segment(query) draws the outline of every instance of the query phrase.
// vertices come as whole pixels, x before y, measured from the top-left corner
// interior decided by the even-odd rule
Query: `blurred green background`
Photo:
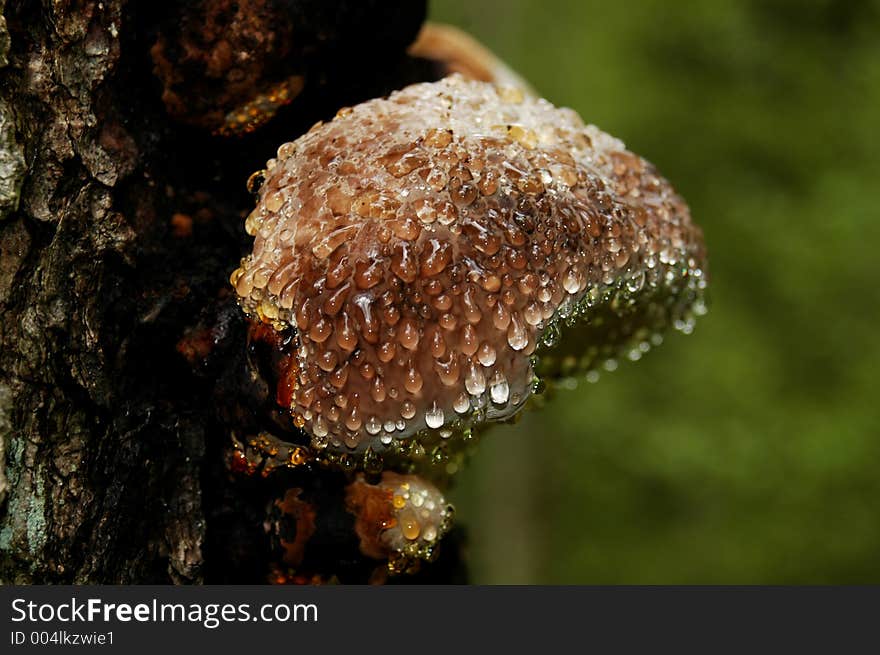
[[[529,413],[518,425],[492,428],[453,494],[459,517],[468,530],[473,583],[880,583],[880,395],[875,382],[880,368],[880,238],[880,3],[796,0],[721,2],[509,0],[433,0],[432,17],[468,30],[533,83],[539,93],[625,141],[629,148],[654,162],[688,200],[696,221],[703,227],[710,256],[710,311],[690,337],[674,334],[642,360],[558,396],[543,411]]]

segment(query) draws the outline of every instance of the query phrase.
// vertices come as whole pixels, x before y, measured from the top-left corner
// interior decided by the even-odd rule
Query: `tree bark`
[[[158,3],[113,0],[0,2],[0,450],[0,581],[20,583],[140,583],[261,582],[266,577],[260,512],[270,494],[258,483],[232,483],[222,455],[229,444],[228,412],[217,411],[217,380],[235,378],[228,371],[244,348],[242,322],[226,289],[228,276],[248,246],[241,222],[253,204],[243,184],[284,141],[291,141],[317,120],[331,117],[337,109],[433,75],[433,68],[403,55],[424,15],[424,4],[296,1],[224,3],[207,0],[157,8]],[[157,76],[156,42],[177,39],[187,11],[237,12],[241,4],[283,13],[291,26],[287,50],[267,52],[264,70],[246,71],[257,78],[270,69],[274,78],[304,77],[304,91],[252,133],[244,136],[213,135],[210,124],[235,101],[230,86],[215,75],[201,86],[172,86],[167,72],[182,64],[170,45],[163,52],[166,77]],[[186,88],[197,88],[204,106],[187,103]]]

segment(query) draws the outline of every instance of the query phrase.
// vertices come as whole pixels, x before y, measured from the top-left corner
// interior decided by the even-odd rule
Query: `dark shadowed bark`
[[[76,2],[0,2],[0,200],[0,581],[24,583],[139,583],[258,582],[266,580],[268,549],[262,525],[266,503],[276,491],[260,480],[237,482],[226,469],[224,455],[231,435],[222,401],[235,393],[244,344],[242,320],[227,290],[228,278],[248,244],[241,222],[253,204],[244,183],[280,146],[338,109],[433,75],[432,67],[404,55],[424,16],[422,3],[295,0],[235,3],[209,0],[177,4],[112,0]],[[280,81],[296,98],[247,135],[231,135],[220,123],[235,109]],[[250,64],[237,65],[234,54],[249,48]],[[451,579],[453,569],[440,564],[438,579]],[[203,48],[204,58],[187,59],[193,48]]]

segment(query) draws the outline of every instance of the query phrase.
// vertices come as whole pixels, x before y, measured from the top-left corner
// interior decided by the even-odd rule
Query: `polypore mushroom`
[[[245,223],[254,248],[230,278],[244,309],[254,321],[297,332],[291,365],[279,383],[280,396],[318,449],[378,452],[407,439],[420,443],[448,439],[486,421],[510,418],[536,389],[538,368],[555,375],[585,372],[624,346],[644,344],[668,324],[688,327],[692,308],[701,308],[704,254],[700,230],[692,223],[687,206],[650,163],[627,151],[620,141],[581,121],[575,112],[506,88],[453,76],[435,83],[420,84],[339,112],[335,119],[284,145],[263,172],[258,204]],[[550,365],[537,362],[537,348],[548,348]]]

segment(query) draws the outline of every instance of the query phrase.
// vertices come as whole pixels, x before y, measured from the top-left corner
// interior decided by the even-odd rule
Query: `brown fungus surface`
[[[702,306],[704,251],[700,230],[692,223],[686,204],[650,163],[627,151],[620,141],[581,121],[577,114],[521,92],[453,76],[435,83],[419,84],[344,111],[292,143],[284,144],[267,164],[257,206],[245,223],[254,240],[253,251],[230,277],[244,309],[256,321],[299,331],[295,362],[279,385],[289,389],[290,409],[318,448],[380,452],[415,437],[417,443],[452,439],[485,422],[511,417],[537,388],[545,352],[552,365],[543,365],[546,375],[583,375],[624,347],[642,352],[668,324],[687,331]]]

